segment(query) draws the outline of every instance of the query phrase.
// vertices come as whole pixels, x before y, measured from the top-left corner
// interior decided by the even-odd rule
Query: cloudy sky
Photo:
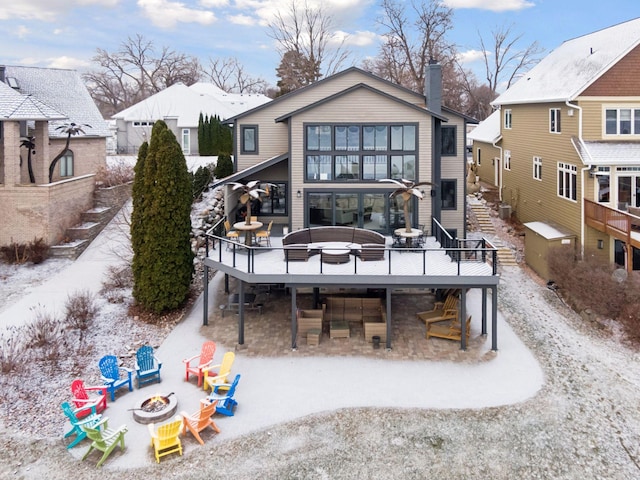
[[[291,0],[16,0],[0,2],[0,64],[44,66],[84,70],[92,68],[91,60],[98,47],[113,53],[128,36],[140,34],[159,47],[167,46],[179,52],[197,56],[205,66],[211,57],[237,57],[250,75],[263,77],[272,84],[276,83],[275,70],[280,60],[266,27],[278,9],[284,9]],[[522,35],[521,47],[536,41],[548,52],[566,40],[640,16],[640,4],[634,0],[442,0],[445,4],[454,9],[454,26],[449,37],[457,46],[468,67],[479,73],[483,70],[478,60],[479,34],[490,41],[492,30],[501,25],[512,26],[512,31]],[[307,0],[310,6],[322,3],[334,16],[337,36],[346,38],[355,64],[365,58],[376,54],[380,30],[376,22],[380,14],[380,0]]]

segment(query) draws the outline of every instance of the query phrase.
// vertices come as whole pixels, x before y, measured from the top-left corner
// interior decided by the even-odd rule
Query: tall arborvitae
[[[200,156],[202,156],[206,155],[206,150],[207,149],[203,148],[204,142],[204,119],[203,114],[201,111],[199,115],[198,128],[198,151]]]
[[[134,255],[139,273],[135,276],[134,297],[139,304],[147,309],[158,313],[179,307],[187,298],[193,271],[193,255],[190,244],[192,187],[185,159],[180,146],[174,135],[163,121],[157,121],[154,125],[150,144],[144,164],[144,195],[142,216],[144,238]]]
[[[212,150],[214,155],[219,155],[220,149],[220,120],[217,114],[211,120],[212,143]]]
[[[145,235],[144,230],[145,223],[143,222],[144,216],[144,200],[146,197],[144,193],[145,185],[144,175],[145,165],[145,161],[148,151],[148,143],[145,141],[139,148],[137,160],[134,170],[134,178],[132,188],[132,208],[130,229],[132,248],[134,254],[133,258],[132,269],[134,277],[134,290],[133,295],[136,296],[136,283],[135,279],[139,277],[140,273],[140,261],[139,252],[143,244]]]

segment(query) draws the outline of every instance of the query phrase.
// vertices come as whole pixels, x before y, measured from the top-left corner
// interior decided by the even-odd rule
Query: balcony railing
[[[636,247],[640,247],[640,243],[637,239],[633,238],[632,233],[640,227],[640,218],[625,212],[619,210],[613,209],[599,203],[584,199],[585,223],[589,226],[597,230],[605,233]]]

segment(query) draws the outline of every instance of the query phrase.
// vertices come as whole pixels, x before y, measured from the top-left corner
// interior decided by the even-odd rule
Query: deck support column
[[[386,297],[386,347],[389,351],[391,348],[391,291],[390,287],[385,289]]]
[[[292,350],[297,350],[297,288],[293,287],[291,289],[291,346]]]
[[[314,309],[318,309],[318,304],[319,306],[320,300],[319,287],[314,287],[313,290],[313,295]]]
[[[492,297],[492,351],[498,351],[497,342],[497,311],[498,309],[497,286],[491,287]]]
[[[238,344],[243,346],[244,342],[244,301],[245,303],[244,294],[244,281],[239,281],[239,294],[238,317]]]
[[[204,287],[203,294],[203,300],[204,304],[203,309],[203,325],[206,326],[208,325],[208,300],[209,278],[208,280],[209,272],[209,268],[205,262],[204,265],[204,272],[203,283]]]
[[[487,320],[486,316],[487,302],[487,291],[486,287],[482,289],[482,313],[481,317],[482,323],[482,329],[481,334],[484,336],[488,335],[487,334]]]
[[[466,351],[467,347],[466,321],[467,317],[466,312],[466,288],[461,288],[460,311],[460,315],[459,321],[460,319],[461,337],[461,350]]]

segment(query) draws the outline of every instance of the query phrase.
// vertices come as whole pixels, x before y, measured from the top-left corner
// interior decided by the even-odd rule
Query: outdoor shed
[[[545,280],[550,280],[548,260],[548,254],[551,249],[562,246],[569,246],[573,252],[576,245],[576,236],[561,227],[542,222],[530,222],[524,224],[525,228],[525,261],[539,276]]]

